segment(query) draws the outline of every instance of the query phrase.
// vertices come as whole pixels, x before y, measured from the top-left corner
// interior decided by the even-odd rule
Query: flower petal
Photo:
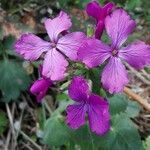
[[[52,42],[57,42],[58,38],[58,35],[62,32],[69,29],[72,25],[71,21],[69,17],[65,12],[61,11],[57,17],[53,19],[47,19],[45,22],[45,27],[50,38]]]
[[[88,15],[94,17],[98,23],[99,20],[99,15],[101,14],[102,8],[99,4],[99,3],[95,1],[91,1],[93,2],[88,3],[86,7],[86,11]]]
[[[89,93],[89,87],[87,82],[84,78],[80,76],[77,76],[73,78],[69,86],[68,91],[70,98],[74,100],[79,102],[86,101],[88,97]]]
[[[97,23],[98,23],[99,20],[104,20],[105,18],[111,11],[114,6],[114,3],[110,2],[109,2],[105,5],[103,7],[101,6],[100,5],[97,1],[93,1],[89,3],[88,3],[86,7],[86,11],[89,16],[91,16],[96,19]]]
[[[96,132],[98,135],[102,135],[106,133],[110,128],[110,121],[109,106],[108,102],[101,97],[94,94],[92,94],[89,98],[89,108],[87,112],[88,112],[89,121],[90,127],[92,132]]]
[[[116,49],[118,48],[124,43],[128,36],[133,30],[135,26],[135,21],[131,19],[129,15],[128,16],[127,12],[122,9],[118,9],[114,11],[111,15],[106,17],[105,22],[105,26],[107,33],[111,39],[112,41],[112,48],[116,48]]]
[[[85,34],[84,34],[81,32],[73,32],[75,33],[71,33],[64,36],[59,39],[57,44],[57,48],[68,57],[72,60],[76,60],[77,58],[77,52],[83,41],[86,37]]]
[[[102,77],[101,80],[103,85],[105,89],[109,91],[109,93],[117,93],[122,91],[124,87],[128,82],[127,73],[124,66],[119,58],[115,57],[114,57],[110,58],[110,59],[108,63],[105,67],[102,73]]]
[[[78,52],[79,60],[83,61],[87,66],[91,68],[94,67],[95,67],[101,64],[107,59],[109,58],[111,54],[111,50],[110,47],[100,41],[96,39],[91,39],[93,38],[86,40],[84,44],[80,48]]]
[[[15,50],[18,54],[22,55],[24,59],[31,60],[37,60],[43,52],[44,52],[48,51],[51,47],[50,48],[50,43],[43,40],[37,36],[33,34],[23,34],[17,41],[14,46],[15,46]]]
[[[41,101],[46,94],[49,87],[50,86],[52,85],[52,81],[51,81],[47,79],[40,79],[36,81],[35,81],[32,85],[30,89],[30,92],[35,95],[36,95],[37,101],[37,102],[41,102]]]
[[[126,47],[121,49],[119,52],[119,56],[127,61],[129,64],[137,69],[140,69],[144,67],[144,65],[150,65],[150,45],[146,45],[145,43],[141,41],[136,41],[138,42],[135,42],[131,44]]]
[[[115,5],[111,2],[107,3],[104,7],[100,6],[98,2],[94,1],[93,1],[89,3],[88,2],[86,9],[87,14],[90,16],[94,17],[96,19],[97,23],[95,31],[95,38],[100,39],[101,36],[103,32],[105,25],[104,27],[104,22],[107,15],[109,15],[109,14],[114,6]]]
[[[105,17],[110,14],[112,10],[115,6],[116,5],[112,2],[109,2],[103,6],[103,16]]]
[[[83,104],[76,104],[72,105],[69,105],[67,108],[67,123],[71,128],[76,129],[85,124],[85,120],[86,106]]]
[[[68,66],[68,62],[66,60],[63,55],[54,48],[52,49],[46,53],[44,60],[42,74],[44,76],[51,79],[52,81],[56,80],[60,80],[64,78],[64,74],[67,66]]]
[[[102,35],[105,25],[104,26],[104,21],[99,21],[97,25],[96,24],[95,34],[95,38],[100,39],[100,38]]]

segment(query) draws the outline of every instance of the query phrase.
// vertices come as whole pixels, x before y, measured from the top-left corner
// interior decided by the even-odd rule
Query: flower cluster
[[[95,0],[87,4],[86,11],[88,15],[96,18],[95,35],[89,39],[83,32],[75,32],[71,33],[67,30],[72,26],[71,20],[65,12],[61,11],[57,17],[53,19],[46,19],[45,23],[45,27],[49,37],[50,41],[45,41],[33,34],[24,34],[19,38],[15,44],[15,51],[27,60],[34,61],[40,59],[42,60],[41,79],[34,82],[30,89],[31,93],[35,94],[39,103],[45,95],[48,89],[55,81],[59,81],[65,78],[65,74],[68,64],[67,60],[83,62],[89,69],[98,66],[102,64],[106,64],[101,76],[101,81],[104,88],[111,93],[117,93],[123,91],[124,86],[128,83],[127,73],[123,64],[125,60],[132,66],[138,69],[150,64],[150,46],[141,41],[137,41],[127,45],[124,44],[128,36],[131,34],[135,27],[135,23],[126,11],[120,8],[115,8],[114,4],[110,2],[103,7],[99,5]],[[92,93],[89,89],[88,83],[81,75],[73,78],[69,86],[68,90],[70,98],[73,99],[76,103],[67,107],[67,122],[70,127],[76,129],[85,124],[85,115],[87,113],[91,130],[101,135],[107,132],[110,128],[110,123],[109,106],[106,99]],[[109,44],[103,43],[100,39],[104,30],[105,30],[111,41]]]

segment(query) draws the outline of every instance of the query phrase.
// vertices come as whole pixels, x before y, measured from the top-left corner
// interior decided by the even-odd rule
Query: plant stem
[[[44,103],[42,103],[42,111],[44,120],[44,124],[46,120],[46,114],[45,110]]]
[[[92,150],[95,150],[94,143],[94,141],[89,127],[88,126],[88,130],[91,141],[92,146]]]
[[[13,149],[15,149],[16,145],[16,137],[14,127],[13,120],[10,109],[8,104],[6,102],[5,106],[6,104],[6,108],[9,120],[12,132],[13,139],[14,143],[13,145]]]
[[[53,113],[53,112],[50,107],[47,103],[46,101],[42,102],[44,103],[45,107],[48,111],[50,115]]]

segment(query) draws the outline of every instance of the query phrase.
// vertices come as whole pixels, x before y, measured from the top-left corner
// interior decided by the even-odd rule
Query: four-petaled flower
[[[71,128],[76,129],[85,124],[85,116],[87,111],[89,122],[89,124],[92,132],[96,132],[98,135],[102,135],[106,133],[110,128],[110,123],[109,106],[107,100],[99,96],[94,94],[89,91],[89,87],[87,82],[83,77],[77,76],[78,77],[74,77],[69,86],[69,88],[68,90],[70,98],[74,100],[76,103],[67,107],[67,123]]]
[[[44,58],[42,75],[43,75],[52,80],[60,80],[64,78],[64,74],[67,66],[68,66],[68,63],[64,56],[68,57],[72,60],[76,60],[77,58],[77,51],[81,44],[85,36],[82,32],[75,32],[66,34],[63,36],[60,34],[68,30],[72,25],[71,21],[69,17],[65,12],[61,11],[59,15],[56,18],[52,19],[47,19],[45,22],[45,27],[51,41],[49,42],[45,41],[33,34],[26,34],[22,35],[20,39],[15,43],[15,48],[16,52],[23,56],[25,59],[33,61],[33,60],[37,60],[42,54],[44,54]]]
[[[88,15],[94,17],[96,20],[96,25],[95,34],[95,38],[100,39],[101,36],[105,27],[104,22],[107,15],[109,15],[112,10],[114,6],[115,5],[111,2],[108,3],[102,7],[102,5],[101,7],[97,1],[93,1],[89,3],[88,3],[86,7],[86,11]]]
[[[138,69],[142,68],[145,64],[146,65],[150,64],[150,45],[146,45],[144,42],[140,41],[134,42],[129,45],[125,47],[121,47],[122,45],[126,40],[128,36],[133,30],[135,26],[135,22],[130,17],[123,9],[117,9],[110,15],[106,17],[105,21],[105,25],[106,31],[109,36],[111,40],[111,46],[104,43],[98,40],[93,38],[86,40],[86,41],[83,45],[78,52],[79,52],[79,59],[83,61],[89,68],[95,67],[103,63],[104,63],[104,61],[108,60],[108,62],[105,67],[102,73],[102,77],[101,80],[104,87],[107,90],[111,93],[114,93],[121,92],[126,84],[128,83],[127,73],[123,64],[120,60],[124,60],[126,61],[132,66]]]

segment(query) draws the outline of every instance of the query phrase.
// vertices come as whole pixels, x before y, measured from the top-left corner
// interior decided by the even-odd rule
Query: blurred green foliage
[[[6,129],[8,124],[8,120],[5,113],[2,111],[0,111],[0,136]]]
[[[17,100],[20,94],[20,92],[26,90],[29,85],[30,81],[30,79],[25,70],[23,69],[22,62],[19,57],[15,54],[13,47],[14,41],[15,43],[15,39],[12,35],[5,37],[0,41],[0,74],[1,78],[0,83],[0,89],[2,97],[1,98],[2,101],[8,102],[12,100]]]
[[[144,150],[149,150],[150,148],[150,137],[149,135],[143,143],[144,147]]]
[[[29,85],[29,77],[26,73],[25,71],[19,63],[11,60],[5,59],[5,60],[0,62],[0,74],[1,78],[0,83],[0,88],[2,93],[3,99],[3,101],[17,100],[17,99],[19,96],[21,91],[26,90]]]

